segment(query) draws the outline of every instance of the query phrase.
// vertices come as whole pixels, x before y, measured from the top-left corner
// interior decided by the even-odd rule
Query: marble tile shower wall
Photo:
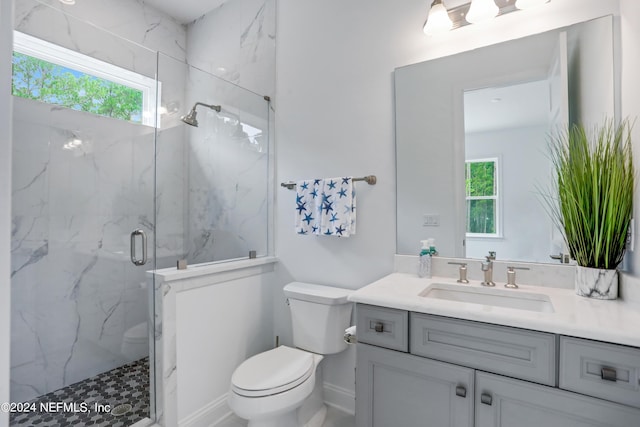
[[[72,6],[65,5],[58,0],[15,0],[15,21],[16,29],[34,32],[44,39],[61,44],[80,52],[96,55],[105,54],[115,63],[125,66],[124,61],[130,53],[126,42],[117,49],[111,44],[102,53],[95,44],[97,32],[95,27],[106,30],[123,38],[155,51],[161,51],[178,59],[186,59],[186,28],[172,18],[140,1],[122,0],[84,0],[75,2]],[[54,11],[62,11],[77,19],[69,19]],[[135,59],[129,55],[128,58]]]
[[[147,127],[78,112],[23,99],[15,99],[13,167],[11,397],[13,401],[27,400],[128,362],[120,352],[124,331],[148,318],[148,307],[145,267],[134,267],[129,260],[129,232],[141,226],[150,235],[153,227],[154,129]],[[72,11],[79,19],[61,14],[56,8],[64,8],[58,1],[17,0],[15,29],[151,77],[156,74],[156,49],[184,58],[186,31],[183,26],[138,2],[122,1],[82,1]],[[161,131],[163,138],[158,142],[157,165],[165,171],[158,179],[158,224],[181,235],[184,231],[182,183],[174,178],[184,173],[183,127],[172,127],[169,118]],[[158,238],[159,266],[165,266],[185,251],[182,240],[177,243],[174,235],[168,232]],[[166,72],[163,99],[183,101],[185,75]],[[98,29],[87,21],[118,33],[152,49],[148,50]],[[74,137],[83,140],[82,145],[73,149],[63,147]]]
[[[187,158],[189,182],[187,245],[189,264],[247,256],[249,250],[256,250],[260,256],[267,253],[268,196],[268,178],[269,155],[266,150],[269,131],[273,125],[273,115],[268,114],[269,104],[262,99],[263,95],[273,95],[275,88],[275,0],[233,0],[225,3],[189,24],[187,30],[187,61],[197,69],[190,68],[186,88],[187,98],[194,102],[198,100],[223,105],[223,115],[219,116],[209,112],[199,128],[190,128]],[[237,115],[253,127],[261,129],[262,135],[260,144],[250,144],[239,134],[233,120],[223,119],[225,110]]]
[[[276,0],[230,0],[189,24],[187,31],[187,60],[191,65],[259,94],[272,96],[275,92],[275,53],[276,31]]]

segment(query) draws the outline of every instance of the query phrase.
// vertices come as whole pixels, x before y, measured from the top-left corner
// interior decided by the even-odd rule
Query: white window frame
[[[502,238],[501,227],[501,207],[500,192],[501,188],[500,177],[500,162],[498,157],[492,157],[488,158],[482,158],[465,160],[465,176],[469,168],[469,163],[479,163],[494,162],[494,174],[495,194],[492,196],[470,196],[466,194],[466,187],[465,190],[465,209],[466,211],[465,230],[466,237],[471,238]],[[474,233],[466,232],[467,225],[469,220],[468,215],[468,202],[471,200],[495,200],[495,233]]]
[[[148,126],[156,127],[156,113],[161,91],[161,82],[132,71],[114,65],[23,33],[18,31],[14,31],[14,51],[93,76],[141,91],[143,95],[142,102],[141,123]],[[158,116],[158,127],[160,126]]]

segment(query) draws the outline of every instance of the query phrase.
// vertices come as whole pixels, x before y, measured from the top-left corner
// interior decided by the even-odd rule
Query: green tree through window
[[[482,160],[472,160],[466,162],[465,176],[467,213],[466,232],[471,234],[486,235],[497,235],[498,221],[497,209],[498,203],[497,159],[484,159]]]
[[[16,96],[62,106],[76,110],[138,123],[142,123],[142,116],[143,94],[141,90],[136,89],[87,74],[20,53],[13,52],[13,76],[12,93]]]

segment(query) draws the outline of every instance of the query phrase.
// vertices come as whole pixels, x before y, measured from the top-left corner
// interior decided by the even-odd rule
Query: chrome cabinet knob
[[[601,368],[601,377],[603,380],[610,381],[614,382],[617,381],[617,373],[615,369],[606,367]]]
[[[491,406],[492,404],[492,397],[488,392],[487,394],[486,392],[481,394],[481,403],[487,405]]]

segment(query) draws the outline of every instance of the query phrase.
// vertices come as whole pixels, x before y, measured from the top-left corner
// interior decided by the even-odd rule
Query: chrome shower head
[[[205,104],[197,101],[189,112],[189,113],[181,117],[182,121],[187,124],[195,127],[199,127],[198,126],[196,107],[199,105],[201,105],[216,111],[217,112],[221,111],[221,105],[213,105]]]
[[[197,113],[194,106],[190,111],[189,113],[185,115],[180,118],[183,122],[191,126],[198,127],[198,122],[196,117]]]

